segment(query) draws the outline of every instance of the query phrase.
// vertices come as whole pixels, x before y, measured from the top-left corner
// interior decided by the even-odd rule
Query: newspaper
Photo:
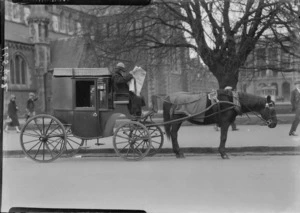
[[[141,91],[146,77],[146,71],[141,68],[142,67],[135,66],[135,68],[131,71],[130,72],[133,76],[134,78],[130,81],[128,82],[129,88],[129,90],[133,92],[138,96],[140,96]]]

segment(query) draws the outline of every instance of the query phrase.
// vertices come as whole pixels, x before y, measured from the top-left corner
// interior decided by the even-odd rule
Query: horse
[[[200,122],[196,120],[193,116],[187,116],[184,114],[175,114],[173,109],[177,105],[165,100],[163,102],[163,115],[165,132],[168,139],[171,138],[173,151],[176,155],[177,158],[184,158],[184,153],[180,149],[177,138],[178,132],[183,121],[187,120],[193,124],[202,125],[217,124],[221,129],[220,146],[219,144],[218,151],[223,159],[229,159],[225,147],[229,126],[234,122],[237,115],[250,112],[257,113],[257,117],[260,114],[262,120],[266,122],[266,125],[270,128],[275,128],[277,124],[277,118],[275,108],[275,102],[271,100],[270,96],[266,97],[266,98],[242,92],[237,92],[238,96],[234,96],[232,91],[222,89],[218,89],[216,96],[218,101],[217,104],[206,95],[206,108],[203,120]],[[233,105],[234,98],[238,99],[239,107],[239,113]]]

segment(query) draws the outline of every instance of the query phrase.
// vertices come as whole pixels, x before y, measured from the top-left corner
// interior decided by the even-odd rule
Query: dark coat
[[[298,90],[296,89],[294,89],[291,93],[291,99],[292,109],[294,110],[298,108],[300,108],[300,94]]]
[[[10,101],[8,105],[8,115],[11,119],[12,121],[7,125],[12,126],[18,126],[20,125],[18,119],[18,114],[17,116],[18,109],[15,101]]]
[[[35,99],[28,99],[27,102],[27,107],[26,107],[29,113],[30,112],[31,113],[35,111],[35,103],[33,103],[39,99],[37,98],[33,98]]]
[[[114,89],[116,96],[123,96],[128,98],[129,94],[129,89],[128,82],[133,78],[132,74],[126,72],[125,69],[119,67],[117,68],[116,68],[112,76],[113,83],[114,87]]]

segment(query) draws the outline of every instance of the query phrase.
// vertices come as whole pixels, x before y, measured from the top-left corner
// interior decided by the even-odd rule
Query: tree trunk
[[[219,64],[211,69],[211,71],[217,79],[219,84],[219,88],[223,90],[226,86],[230,86],[234,89],[236,89],[238,81],[239,73],[238,68],[230,67],[226,67],[222,65]]]

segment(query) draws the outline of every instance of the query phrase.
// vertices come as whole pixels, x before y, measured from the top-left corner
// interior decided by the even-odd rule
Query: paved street
[[[8,211],[10,207],[16,206],[31,207],[111,209],[142,209],[150,213],[182,213],[209,212],[226,213],[241,212],[246,213],[250,212],[271,213],[293,213],[300,212],[300,156],[236,156],[228,160],[221,160],[217,155],[205,155],[178,159],[167,157],[159,157],[147,158],[142,161],[134,162],[123,161],[118,158],[64,158],[52,163],[44,164],[38,163],[22,158],[4,158],[3,177],[3,183],[2,212]]]

